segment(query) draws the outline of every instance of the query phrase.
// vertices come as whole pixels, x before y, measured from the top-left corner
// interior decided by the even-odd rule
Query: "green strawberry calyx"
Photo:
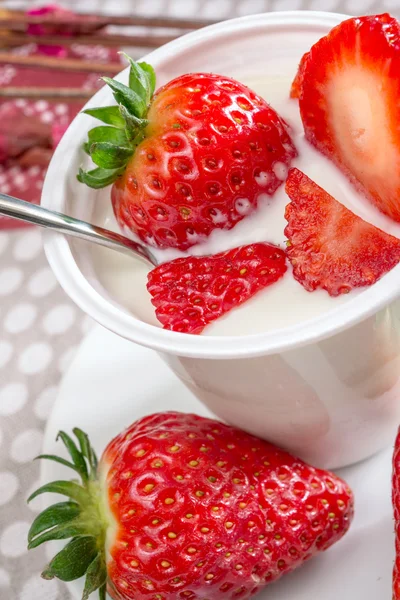
[[[117,105],[83,110],[83,113],[94,117],[105,124],[91,129],[88,134],[88,139],[84,146],[84,150],[91,158],[97,168],[87,171],[80,168],[77,177],[80,182],[92,188],[97,189],[105,187],[115,182],[123,173],[138,144],[145,138],[145,129],[148,124],[146,117],[155,90],[156,78],[153,68],[145,62],[136,62],[128,56],[124,54],[130,65],[128,86],[107,77],[102,78],[111,89]]]
[[[105,551],[106,532],[109,526],[102,505],[101,489],[97,477],[98,460],[87,435],[76,427],[73,431],[78,443],[63,431],[59,432],[57,439],[61,439],[71,457],[71,461],[54,455],[42,455],[37,458],[51,460],[70,468],[79,476],[81,481],[54,481],[39,488],[29,497],[28,502],[45,493],[56,493],[67,497],[68,501],[51,505],[37,516],[28,532],[28,549],[33,549],[48,541],[70,539],[66,546],[52,559],[42,573],[42,577],[49,580],[55,578],[68,582],[86,576],[82,600],[87,600],[90,594],[98,590],[100,600],[105,600],[107,575]]]

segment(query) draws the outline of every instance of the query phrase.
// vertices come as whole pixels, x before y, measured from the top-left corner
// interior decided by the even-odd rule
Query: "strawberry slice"
[[[372,285],[383,275],[393,268],[400,260],[400,240],[384,232],[355,215],[321,188],[298,169],[291,169],[286,184],[286,191],[291,201],[286,208],[285,217],[288,222],[285,233],[289,241],[287,255],[293,267],[294,276],[308,292],[322,287],[332,296],[347,293],[354,288]]]
[[[346,20],[317,42],[311,49],[307,59],[300,68],[293,95],[300,84],[300,109],[307,140],[328,157],[343,171],[363,194],[383,212],[395,220],[400,221],[400,49],[400,24],[388,14]]]
[[[192,256],[177,259],[159,266],[149,273],[147,288],[152,297],[152,302],[156,309],[156,316],[165,329],[194,334],[201,333],[205,326],[250,298],[259,291],[280,279],[287,270],[285,252],[274,245],[263,243],[255,243],[211,256],[196,257]]]
[[[306,62],[308,58],[310,53],[306,52],[303,56],[301,60],[299,65],[298,70],[292,84],[290,92],[290,97],[294,99],[298,99],[300,98],[303,82],[303,77],[306,66]]]

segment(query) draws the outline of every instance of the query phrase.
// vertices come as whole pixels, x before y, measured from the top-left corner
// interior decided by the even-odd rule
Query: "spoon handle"
[[[140,244],[135,242],[124,236],[106,229],[88,223],[61,213],[55,212],[5,194],[0,193],[0,215],[4,215],[37,225],[64,234],[86,240],[129,255],[135,254],[156,266],[157,264],[156,260],[148,249]]]

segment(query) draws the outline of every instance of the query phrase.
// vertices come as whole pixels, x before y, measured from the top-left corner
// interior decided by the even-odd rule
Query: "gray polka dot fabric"
[[[26,547],[27,531],[40,505],[27,506],[26,499],[31,491],[38,485],[39,465],[31,460],[40,452],[46,421],[52,408],[62,376],[68,367],[76,349],[92,323],[64,294],[47,265],[43,251],[40,232],[29,227],[11,232],[0,232],[0,598],[10,600],[72,600],[68,590],[61,582],[43,582],[38,575],[46,560],[42,548],[27,554]],[[63,4],[72,9],[129,13],[178,15],[185,17],[196,15],[200,18],[223,19],[257,12],[284,10],[328,10],[351,14],[379,13],[387,10],[400,18],[400,0],[233,0],[84,0],[65,0]],[[37,3],[8,0],[1,5],[11,8],[23,8]]]
[[[41,235],[38,229],[27,228],[16,232],[0,232],[0,598],[35,600],[68,598],[67,592],[54,582],[48,586],[37,576],[45,562],[44,552],[39,550],[26,554],[27,531],[41,503],[26,505],[26,497],[38,486],[39,464],[31,462],[41,451],[43,432],[54,401],[62,375],[68,367],[78,344],[92,323],[64,294],[47,264],[42,247]]]

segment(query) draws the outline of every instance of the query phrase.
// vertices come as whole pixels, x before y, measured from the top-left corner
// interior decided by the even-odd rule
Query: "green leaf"
[[[103,107],[83,110],[83,113],[91,116],[99,120],[108,125],[111,125],[118,128],[123,128],[125,124],[121,116],[119,111],[119,107],[114,105],[114,106]]]
[[[49,507],[37,516],[30,528],[28,535],[28,542],[30,542],[37,536],[43,532],[53,527],[70,521],[76,518],[80,514],[81,509],[77,503],[71,502],[60,502]]]
[[[104,586],[106,582],[107,578],[107,572],[103,554],[102,553],[98,553],[94,560],[89,566],[87,570],[86,575],[85,585],[82,597],[82,600],[88,600],[89,596],[98,589]]]
[[[64,495],[76,501],[80,504],[86,504],[88,496],[86,490],[82,486],[75,482],[71,481],[55,481],[48,484],[44,485],[34,492],[28,499],[28,503],[32,501],[35,498],[44,493],[55,493],[59,494]]]
[[[127,138],[131,141],[137,136],[139,132],[147,126],[149,122],[147,119],[139,119],[130,113],[127,108],[121,105],[120,108],[121,114],[124,118],[126,127],[125,129]]]
[[[107,77],[103,77],[103,79],[109,86],[112,89],[114,97],[117,103],[123,105],[134,115],[139,118],[145,116],[147,109],[147,105],[138,94],[127,86],[117,81]]]
[[[109,126],[100,126],[90,130],[88,134],[88,141],[90,148],[93,143],[106,142],[112,143],[116,145],[128,146],[128,140],[126,134],[124,130]]]
[[[147,106],[151,97],[149,81],[147,74],[141,67],[141,66],[125,53],[122,53],[123,55],[128,61],[130,65],[129,82],[129,87],[140,96]]]
[[[88,480],[88,471],[86,463],[84,458],[82,454],[78,449],[75,443],[71,438],[71,437],[61,430],[58,434],[56,442],[60,438],[63,442],[72,459],[77,471],[81,476],[84,482]]]
[[[52,579],[56,577],[61,580],[66,582],[76,580],[84,575],[95,558],[98,552],[97,546],[95,538],[87,536],[73,539],[57,554],[43,572],[41,576],[45,579]]]
[[[101,168],[108,169],[121,168],[126,165],[127,161],[131,157],[133,152],[131,147],[122,147],[106,142],[92,143],[91,150],[91,157],[94,163]]]
[[[85,184],[94,189],[100,189],[105,187],[114,183],[123,172],[124,171],[124,167],[119,169],[108,169],[96,168],[92,170],[88,171],[84,171],[83,169],[79,169],[79,174],[78,172],[77,178],[79,182]]]
[[[88,460],[92,470],[93,474],[97,471],[98,460],[96,454],[93,448],[90,443],[89,436],[79,428],[74,428],[73,431],[74,435],[77,437],[80,447],[82,453]]]
[[[138,64],[141,68],[146,74],[149,84],[150,98],[150,100],[153,95],[155,90],[156,82],[156,75],[154,70],[152,66],[149,64],[145,62],[139,62]]]
[[[74,538],[78,536],[87,536],[88,533],[86,524],[77,522],[73,523],[70,522],[58,525],[47,531],[35,537],[28,545],[28,550],[33,549],[48,541],[68,539],[69,538]]]
[[[74,470],[79,474],[80,474],[76,466],[71,462],[66,460],[61,457],[54,455],[40,455],[35,458],[35,460],[37,460],[44,459],[53,461],[63,465]]]

